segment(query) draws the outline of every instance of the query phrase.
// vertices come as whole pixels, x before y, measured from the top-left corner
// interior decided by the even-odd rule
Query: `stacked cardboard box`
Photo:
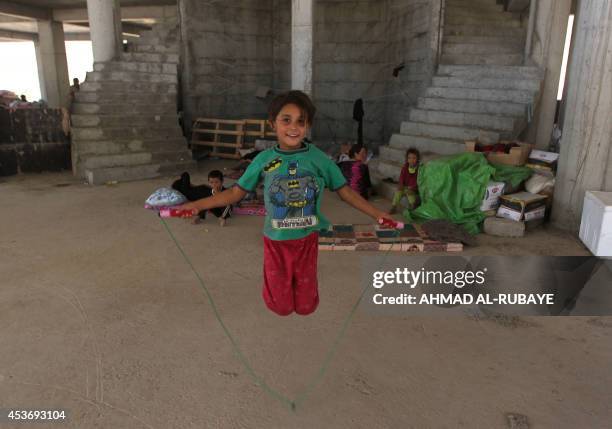
[[[515,221],[524,221],[526,222],[544,218],[546,213],[546,204],[548,196],[526,192],[517,193],[503,196],[500,199],[501,203],[496,216]]]

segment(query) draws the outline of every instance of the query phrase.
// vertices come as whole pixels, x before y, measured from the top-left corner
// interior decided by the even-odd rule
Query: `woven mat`
[[[259,201],[257,202],[242,202],[237,205],[233,209],[232,213],[238,215],[261,216],[266,216],[266,210],[263,201]]]
[[[420,226],[415,224],[406,224],[403,230],[389,229],[373,224],[335,224],[325,231],[319,231],[319,250],[330,251],[387,251],[410,252],[459,252],[463,250],[463,243],[450,243],[431,240]]]

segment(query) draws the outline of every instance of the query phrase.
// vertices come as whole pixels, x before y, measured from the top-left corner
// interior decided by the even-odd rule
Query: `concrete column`
[[[63,27],[61,22],[49,21],[37,21],[39,39],[35,44],[41,96],[48,104],[51,108],[68,107],[70,87],[65,46]]]
[[[553,221],[560,227],[576,231],[579,227],[585,191],[612,191],[612,101],[612,0],[581,0],[578,4],[575,26],[576,34],[571,63],[569,67],[567,107],[561,144],[561,154],[554,199]]]
[[[109,61],[119,56],[122,49],[121,8],[120,10],[119,0],[87,0],[87,8],[94,61],[99,62]]]
[[[302,90],[308,94],[312,95],[313,75],[313,19],[314,13],[313,6],[314,0],[292,0],[292,45],[291,50],[292,54],[291,63],[291,85],[292,89]]]
[[[529,128],[527,139],[530,143],[535,143],[537,148],[547,151],[551,138],[557,104],[557,98],[568,20],[571,10],[572,0],[539,0],[537,5],[534,41],[531,48],[532,54],[530,60],[541,68],[545,70],[544,81],[538,106],[536,108],[536,115],[533,122]]]

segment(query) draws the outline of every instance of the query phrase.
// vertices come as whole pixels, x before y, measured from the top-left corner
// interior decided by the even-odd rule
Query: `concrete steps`
[[[165,164],[157,163],[148,163],[137,165],[110,167],[104,167],[92,169],[86,169],[84,174],[86,179],[90,185],[102,185],[109,182],[122,182],[139,180],[155,178],[163,176],[174,176],[184,171],[192,169],[196,166],[195,161],[188,161],[184,162],[170,163]]]
[[[462,25],[449,24],[445,25],[444,36],[456,36],[501,37],[524,38],[526,30],[524,28],[514,27],[509,27],[497,26],[492,24]]]
[[[380,157],[372,177],[380,193],[390,198],[395,190],[396,184],[383,183],[380,179],[389,177],[397,181],[405,156],[405,150],[412,147],[420,150],[423,160],[465,152],[465,141],[477,139],[485,143],[494,143],[502,139],[516,138],[526,125],[526,113],[529,105],[535,104],[540,92],[543,73],[539,68],[523,66],[523,53],[526,36],[525,22],[521,20],[520,14],[504,12],[503,7],[494,0],[446,0],[442,54],[437,73],[433,76],[431,86],[422,92],[415,107],[411,109],[408,121],[402,122],[399,133],[392,135],[388,145],[380,148]]]
[[[75,173],[94,185],[115,181],[138,180],[157,177],[167,174],[176,174],[194,167],[195,163],[178,122],[177,109],[178,75],[178,30],[176,25],[158,26],[129,45],[130,52],[122,54],[119,60],[94,64],[94,70],[88,73],[74,104],[72,120],[73,160]]]
[[[86,73],[86,82],[106,82],[110,81],[129,82],[167,83],[168,84],[177,84],[178,80],[176,75],[148,73],[129,71],[94,71]]]
[[[516,90],[536,92],[540,90],[541,81],[538,79],[509,79],[462,77],[456,77],[442,76],[438,75],[433,77],[432,84],[435,87],[464,88],[485,89]]]
[[[423,136],[417,136],[398,134],[393,134],[390,139],[389,146],[396,149],[400,149],[405,153],[406,150],[412,147],[417,148],[421,153],[431,152],[433,147],[437,147],[438,148],[437,152],[441,155],[453,155],[462,152],[464,147],[464,142],[457,140],[439,138],[435,138]],[[399,158],[398,161],[402,159],[402,163],[404,158]]]
[[[143,114],[156,115],[176,115],[176,106],[167,104],[147,104],[125,103],[120,104],[104,103],[83,103],[79,102],[73,104],[72,113],[78,115],[98,114],[103,115],[124,114],[145,115]]]
[[[416,109],[412,109],[410,113],[410,120],[417,122],[474,128],[481,128],[498,131],[502,134],[515,131],[516,117],[482,114],[478,114],[462,112],[454,112]]]
[[[447,16],[445,21],[445,25],[452,26],[467,26],[494,25],[499,28],[523,28],[520,20],[502,15],[497,15],[483,14],[480,15],[476,14],[462,13],[464,14]]]
[[[534,97],[534,91],[509,90],[505,89],[456,88],[444,87],[429,87],[425,92],[425,97],[434,97],[452,99],[472,100],[493,101],[515,103],[529,103],[533,101]]]
[[[456,65],[440,64],[438,71],[437,76],[470,77],[477,79],[484,78],[511,79],[530,79],[541,80],[543,77],[543,72],[536,67],[524,66],[511,66],[489,65],[485,66],[479,65]]]
[[[78,150],[81,155],[89,155],[93,154],[104,155],[149,151],[147,152],[181,151],[187,150],[187,142],[184,137],[179,139],[131,139],[98,141],[98,140],[78,141]]]
[[[422,109],[472,113],[501,115],[514,116],[519,117],[525,115],[526,111],[526,105],[518,103],[501,103],[497,101],[474,100],[462,99],[451,99],[435,97],[420,97],[417,106]]]
[[[186,149],[182,151],[171,151],[149,152],[145,151],[116,154],[108,154],[100,155],[98,154],[86,155],[81,158],[83,168],[87,170],[110,167],[130,166],[151,163],[161,164],[168,163],[175,163],[186,162],[192,160],[192,153]]]
[[[520,22],[521,17],[521,13],[503,11],[503,5],[494,5],[493,9],[467,7],[463,6],[459,6],[452,2],[446,4],[446,15],[454,18],[461,17],[465,17],[480,18],[491,22],[514,20]]]
[[[125,61],[110,61],[108,62],[95,62],[92,69],[97,72],[101,72],[105,71],[112,72],[135,72],[142,73],[165,74],[177,76],[177,63],[167,63],[161,62],[157,63],[149,62]]]
[[[512,46],[518,49],[524,49],[526,36],[521,38],[512,38],[493,36],[478,36],[456,35],[449,35],[444,37],[443,42],[450,44],[493,44],[499,46]]]
[[[181,129],[177,126],[163,126],[155,127],[151,126],[109,127],[81,127],[73,128],[72,133],[73,138],[82,141],[102,141],[120,139],[177,139],[182,137]]]
[[[90,115],[73,115],[71,119],[73,126],[80,128],[99,127],[145,127],[149,126],[158,127],[171,127],[177,124],[178,120],[176,115]]]
[[[176,95],[178,91],[178,87],[177,83],[160,83],[138,82],[121,82],[117,81],[99,82],[89,82],[85,81],[81,86],[80,92],[76,94],[78,100],[78,96],[82,94],[96,93],[100,94],[109,93],[119,93],[124,94],[124,99],[126,94],[128,99],[134,94],[172,94]]]
[[[504,6],[495,2],[495,0],[480,1],[466,0],[447,0],[446,4],[447,8],[462,8],[463,10],[480,11],[491,12],[504,13]]]
[[[497,132],[477,128],[453,126],[447,125],[408,121],[404,121],[400,127],[400,133],[404,135],[421,136],[461,141],[478,139],[483,142],[489,142],[491,143],[499,141],[501,135]]]
[[[168,53],[164,54],[160,53],[154,53],[132,52],[126,52],[121,54],[121,58],[123,61],[136,62],[159,63],[168,63],[179,64],[179,53]]]
[[[469,65],[493,65],[491,64],[500,65],[521,65],[523,62],[523,54],[456,54],[444,53],[440,60],[446,64]]]
[[[483,55],[516,54],[522,55],[521,48],[514,45],[507,44],[485,43],[452,43],[444,42],[443,47],[445,54],[454,55]]]
[[[101,91],[99,92],[82,92],[76,93],[75,102],[85,104],[89,103],[98,104],[116,104],[118,99],[125,99],[127,104],[142,104],[151,105],[155,104],[172,105],[176,112],[177,97],[176,93],[130,93],[126,93],[119,91]]]
[[[145,53],[168,54],[177,54],[179,49],[177,45],[172,45],[168,46],[161,44],[133,44],[130,52],[137,53]]]

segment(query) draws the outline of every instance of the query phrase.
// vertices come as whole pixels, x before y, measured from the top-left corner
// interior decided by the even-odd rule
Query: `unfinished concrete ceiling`
[[[89,39],[87,20],[86,0],[16,0],[6,1],[0,0],[0,41],[31,40],[36,40],[38,31],[36,20],[40,19],[45,20],[51,19],[63,22],[66,40],[85,40]],[[122,0],[120,3],[122,7],[122,19],[124,35],[127,37],[139,34],[143,31],[147,30],[156,22],[163,7],[176,5],[176,0]]]

